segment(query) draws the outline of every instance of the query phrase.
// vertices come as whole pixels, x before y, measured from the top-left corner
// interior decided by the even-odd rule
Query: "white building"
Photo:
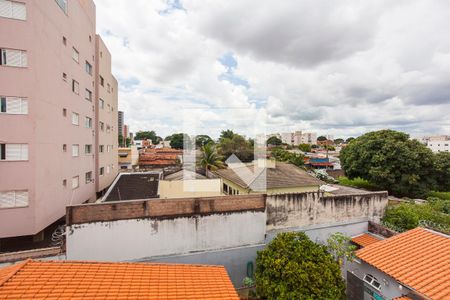
[[[449,136],[437,136],[433,137],[429,137],[428,141],[427,142],[427,147],[431,149],[434,152],[450,152],[450,140]]]
[[[302,139],[301,143],[305,144],[309,144],[311,145],[316,144],[317,140],[317,134],[315,133],[310,132],[306,132],[302,134]]]

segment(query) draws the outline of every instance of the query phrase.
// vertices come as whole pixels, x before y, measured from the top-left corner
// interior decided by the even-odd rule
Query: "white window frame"
[[[90,89],[85,89],[85,99],[92,102],[92,91],[88,90]]]
[[[29,148],[28,144],[22,143],[6,143],[4,144],[0,144],[0,161],[28,161],[28,156]],[[3,148],[4,150],[5,153],[3,153]]]
[[[0,191],[0,209],[15,208],[28,207],[29,205],[29,194],[27,190],[14,190],[10,191]]]
[[[72,58],[75,62],[79,63],[79,51],[74,47],[72,47]]]
[[[75,94],[79,95],[79,82],[74,79],[72,79],[72,90]]]
[[[365,282],[375,289],[379,291],[381,290],[381,284],[377,279],[377,278],[370,274],[366,274],[363,279],[364,283]],[[378,284],[378,288],[374,283],[376,282]]]
[[[92,71],[93,69],[91,64],[87,61],[85,61],[85,67],[86,73],[89,73],[87,74],[92,75]]]
[[[104,174],[104,167],[100,167],[99,172],[99,176],[103,176]]]
[[[23,50],[15,49],[9,49],[4,48],[0,49],[0,65],[4,66],[13,67],[19,67],[23,68],[27,67],[27,52]],[[15,55],[18,57],[15,57],[13,61],[10,55]]]
[[[72,144],[72,157],[78,157],[79,155],[79,144]]]
[[[0,114],[8,114],[23,115],[27,115],[28,113],[28,100],[25,98],[20,97],[0,96]]]
[[[99,153],[104,153],[104,145],[99,145]]]
[[[79,125],[79,114],[74,112],[72,112],[72,125],[80,126]]]
[[[79,188],[79,176],[76,176],[72,177],[72,180],[71,185],[72,189],[76,189]]]
[[[102,109],[104,109],[104,100],[100,98],[99,101],[99,107]]]
[[[92,128],[92,118],[86,116],[85,119],[85,128]]]
[[[25,3],[7,0],[0,0],[0,17],[25,21],[27,18],[27,12]]]

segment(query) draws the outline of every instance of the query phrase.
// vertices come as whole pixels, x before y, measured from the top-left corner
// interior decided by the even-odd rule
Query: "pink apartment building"
[[[94,201],[97,193],[101,193],[114,179],[118,171],[117,138],[117,82],[111,73],[111,56],[100,37],[96,33],[95,5],[92,0],[0,0],[0,97],[1,101],[0,120],[0,238],[35,235],[64,216],[66,205]]]

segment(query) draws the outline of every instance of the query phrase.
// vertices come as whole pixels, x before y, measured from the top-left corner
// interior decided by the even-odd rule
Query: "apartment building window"
[[[85,63],[85,68],[86,72],[90,75],[92,75],[92,66],[87,60]]]
[[[111,110],[111,105],[109,104],[107,104],[107,111],[110,112]]]
[[[79,187],[79,176],[76,176],[72,178],[72,189],[75,189]]]
[[[19,190],[15,190],[13,191],[4,191],[0,192],[0,209],[5,208],[23,207],[27,207],[29,203],[28,195],[28,191]]]
[[[63,152],[67,152],[67,145],[65,144],[63,144],[63,148],[62,146],[63,150]]]
[[[99,152],[102,153],[104,152],[104,145],[99,145]]]
[[[92,176],[92,171],[88,172],[86,172],[85,175],[85,183],[87,184],[92,182],[93,181]]]
[[[99,170],[99,175],[102,176],[104,175],[104,167],[101,167]]]
[[[79,63],[79,54],[78,50],[77,50],[74,48],[72,48],[72,57],[75,62]]]
[[[85,147],[85,154],[88,155],[92,154],[92,145],[90,144],[86,144]]]
[[[99,123],[100,127],[100,130],[103,131],[104,131],[104,123],[100,121]]]
[[[99,101],[99,107],[102,109],[104,109],[104,100],[100,98]]]
[[[0,17],[2,17],[20,20],[26,20],[27,15],[26,12],[26,8],[25,3],[18,2],[6,0],[0,0]]]
[[[65,36],[63,36],[62,39],[63,45],[66,46],[67,44],[67,40]]]
[[[63,117],[66,117],[67,115],[67,109],[65,108],[64,107],[62,111]]]
[[[88,128],[92,128],[92,118],[88,117],[85,117],[85,127]]]
[[[16,97],[2,97],[4,96],[0,97],[0,113],[11,114],[28,114],[28,100],[24,98]]]
[[[104,86],[104,79],[101,75],[100,77],[100,85],[103,86]]]
[[[109,133],[110,133],[110,129],[111,129],[110,125],[107,125],[106,128],[106,132]]]
[[[66,81],[67,83],[67,74],[66,73],[62,73],[62,77],[63,81]]]
[[[67,187],[67,181],[65,178],[63,181],[63,187]]]
[[[27,55],[26,51],[13,49],[0,49],[0,65],[2,65],[14,67],[27,67]]]
[[[110,87],[111,89],[109,82],[107,85],[107,92],[110,93],[111,91]]]
[[[85,92],[85,99],[89,101],[92,101],[92,92],[90,90],[86,89]]]
[[[78,127],[79,123],[79,114],[74,112],[72,112],[72,123],[73,125],[77,125]]]
[[[73,144],[72,147],[72,157],[78,157],[79,155],[79,145],[77,144]]]
[[[79,93],[79,83],[77,81],[73,79],[72,82],[72,91],[76,94],[78,95]]]
[[[28,160],[28,144],[0,144],[0,160],[7,161],[23,161]]]
[[[107,152],[110,152],[111,150],[111,146],[109,145],[107,145]]]

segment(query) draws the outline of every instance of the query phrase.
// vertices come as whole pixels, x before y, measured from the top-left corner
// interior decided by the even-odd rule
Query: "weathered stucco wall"
[[[263,243],[264,241],[266,216],[264,212],[250,211],[226,214],[215,214],[207,216],[196,216],[162,219],[135,219],[75,224],[68,228],[67,239],[67,259],[96,260],[102,260],[113,261],[139,259],[139,258],[187,253],[197,251],[225,248]]]
[[[267,195],[267,230],[309,226],[317,224],[326,224],[350,221],[366,217],[368,219],[378,221],[382,216],[388,201],[387,192],[380,192],[344,195],[323,196],[323,193],[314,193],[309,193]]]

